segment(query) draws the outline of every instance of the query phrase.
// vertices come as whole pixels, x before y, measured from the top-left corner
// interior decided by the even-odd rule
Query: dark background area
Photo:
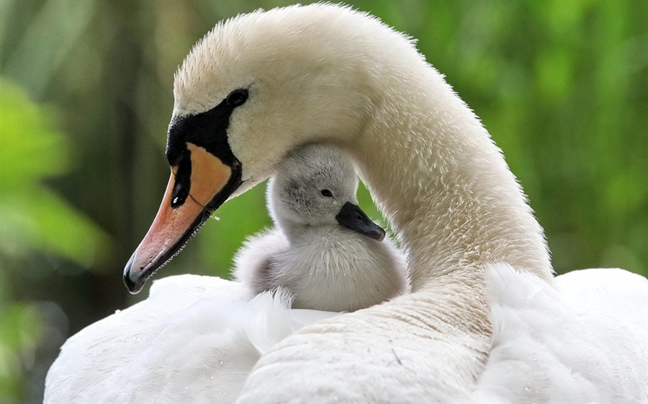
[[[147,230],[159,205],[169,172],[163,153],[168,122],[171,114],[173,73],[196,41],[222,19],[252,10],[290,4],[284,1],[160,0],[3,0],[0,9],[0,403],[41,402],[44,376],[66,338],[90,323],[146,297],[147,290],[133,298],[121,283],[122,268]],[[511,168],[525,189],[547,236],[557,272],[590,267],[619,267],[648,275],[648,2],[643,0],[457,1],[364,1],[349,1],[354,7],[377,15],[387,23],[418,39],[418,48],[478,114],[506,156]],[[221,221],[208,223],[197,238],[156,277],[188,272],[228,277],[233,254],[247,236],[269,224],[262,186],[220,208]],[[365,190],[359,200],[373,218],[379,216]]]

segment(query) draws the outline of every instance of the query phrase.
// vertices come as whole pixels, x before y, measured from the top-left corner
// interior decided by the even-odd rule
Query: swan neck
[[[410,68],[418,67],[417,74],[410,72],[409,76],[421,79],[415,85],[398,77],[408,76],[401,71],[390,72],[386,66],[375,88],[373,118],[351,149],[358,162],[360,174],[401,240],[408,254],[413,290],[434,284],[435,278],[458,271],[475,271],[473,278],[478,279],[485,263],[504,262],[521,271],[529,271],[551,282],[552,270],[543,230],[533,215],[520,186],[506,164],[501,152],[476,116],[432,67],[423,62],[409,64]]]

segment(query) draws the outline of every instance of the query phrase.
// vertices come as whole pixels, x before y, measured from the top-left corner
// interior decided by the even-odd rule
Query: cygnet
[[[293,308],[333,311],[353,311],[378,304],[408,291],[409,285],[405,261],[401,253],[382,228],[373,222],[359,207],[356,196],[358,181],[353,165],[349,158],[334,146],[309,145],[292,152],[280,164],[274,177],[270,180],[267,193],[267,202],[275,227],[249,239],[235,258],[235,277],[249,287],[254,294],[283,287],[293,295]]]

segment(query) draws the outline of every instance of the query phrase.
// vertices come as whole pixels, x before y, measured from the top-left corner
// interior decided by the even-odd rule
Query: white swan
[[[268,206],[277,227],[249,240],[237,254],[235,277],[257,293],[282,287],[291,292],[293,308],[333,311],[353,311],[375,305],[407,291],[408,281],[404,259],[388,237],[384,241],[385,231],[373,223],[357,205],[357,176],[350,160],[333,146],[310,145],[289,154],[279,165],[268,187]]]
[[[263,355],[247,379],[239,402],[466,402],[490,399],[501,401],[562,401],[559,394],[603,402],[648,402],[646,332],[648,281],[640,276],[613,270],[584,271],[554,280],[542,231],[506,163],[479,120],[406,38],[368,15],[335,5],[318,4],[246,14],[219,25],[191,51],[176,77],[174,114],[169,133],[167,156],[174,173],[155,221],[125,269],[125,281],[136,292],[146,278],[177,252],[212,209],[267,177],[290,149],[309,142],[330,142],[347,149],[406,249],[413,292],[377,306],[317,322],[284,339]],[[203,358],[185,358],[183,373],[208,371]],[[599,301],[592,303],[591,293],[599,295]],[[218,388],[217,381],[203,389]]]

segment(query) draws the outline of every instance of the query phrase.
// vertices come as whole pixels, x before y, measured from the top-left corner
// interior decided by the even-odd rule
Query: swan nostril
[[[191,160],[190,156],[191,152],[189,150],[185,150],[180,159],[175,175],[175,182],[172,193],[171,200],[171,208],[177,208],[183,204],[188,196],[191,184],[190,180],[191,176]]]
[[[173,208],[177,207],[181,205],[188,195],[187,191],[181,183],[177,183],[174,187],[172,201],[171,200],[171,205]]]

